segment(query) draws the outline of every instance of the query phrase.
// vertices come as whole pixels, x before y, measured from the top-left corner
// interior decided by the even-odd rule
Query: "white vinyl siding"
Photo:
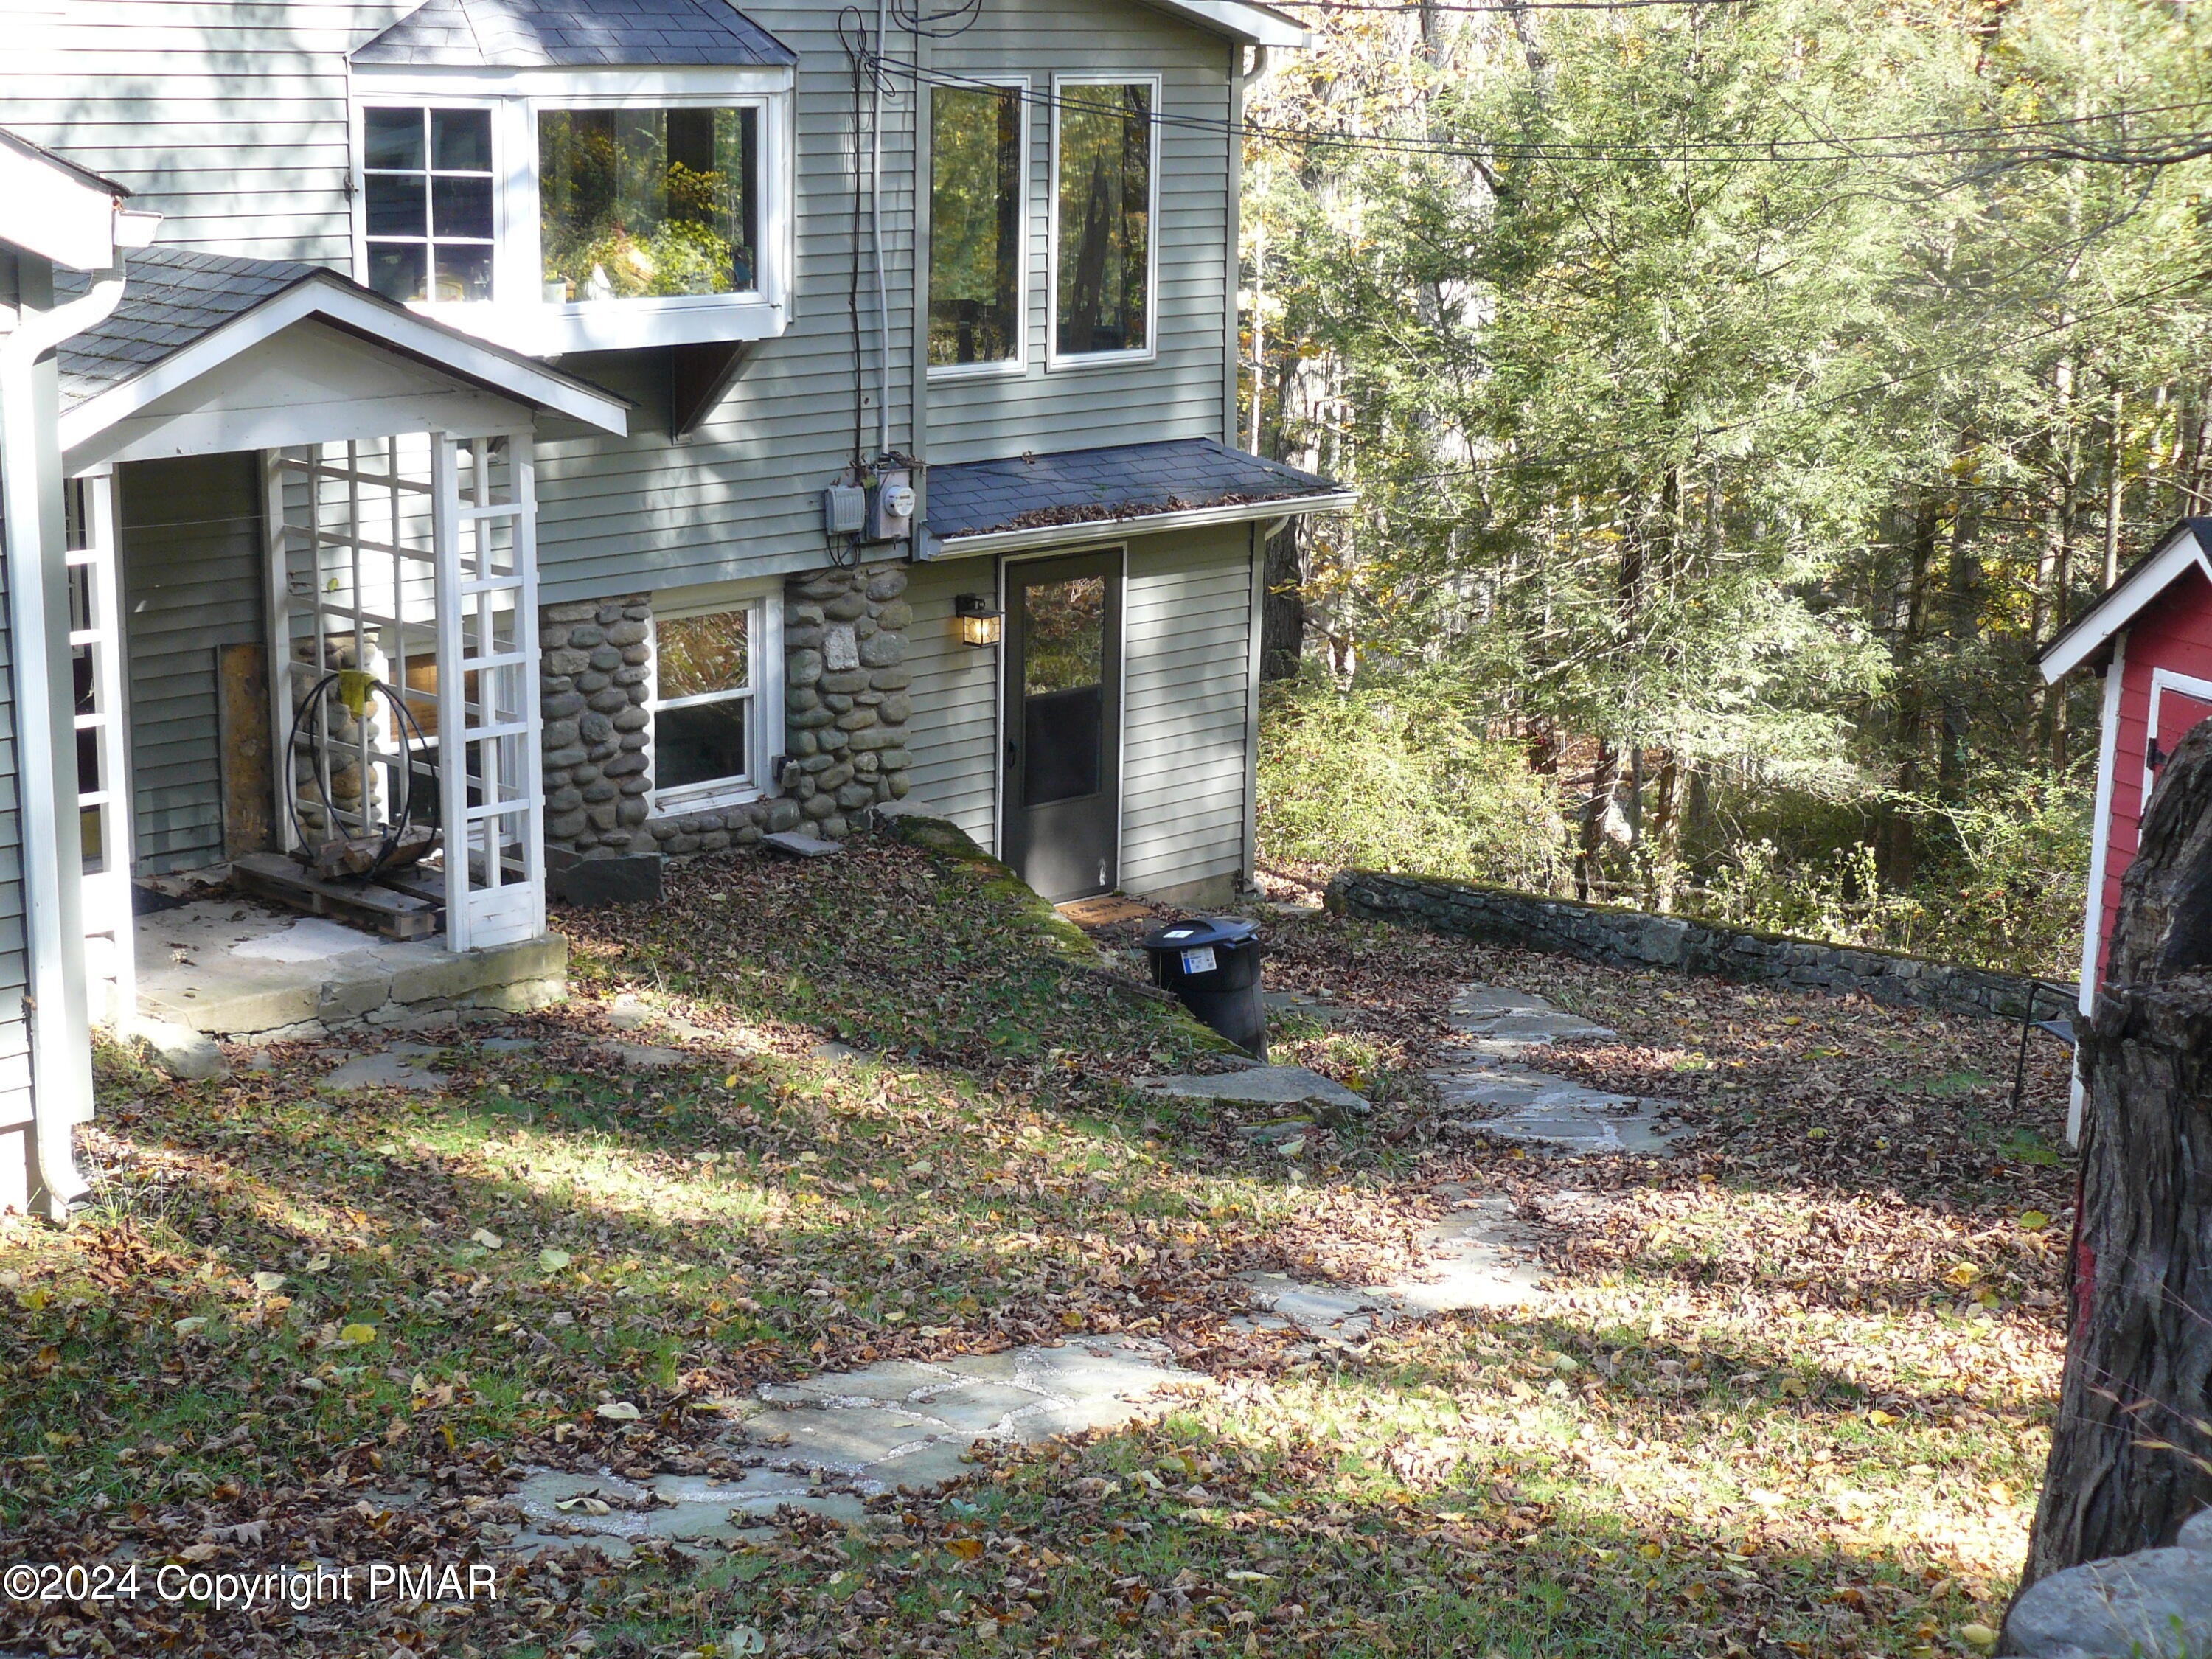
[[[754,345],[727,398],[687,442],[668,441],[666,359],[652,352],[571,354],[561,366],[635,399],[632,435],[617,439],[545,423],[538,451],[542,599],[550,604],[817,568],[829,562],[817,493],[848,462],[853,442],[853,343],[847,313],[854,164],[851,81],[833,9],[781,0],[749,0],[744,12],[800,55],[793,110],[798,214],[793,320],[784,335]],[[352,270],[347,53],[415,9],[409,0],[72,0],[63,21],[0,63],[10,128],[133,188],[138,206],[164,214],[163,246],[317,261]],[[1030,110],[1027,370],[939,383],[926,437],[933,463],[1223,433],[1230,140],[1217,128],[1161,125],[1154,359],[1047,372],[1049,111]],[[1127,0],[989,0],[975,28],[930,48],[935,67],[982,76],[1020,75],[1041,90],[1054,74],[1159,76],[1161,115],[1224,119],[1230,112],[1231,43]],[[885,105],[884,222],[891,310],[891,430],[895,445],[911,436],[915,205],[914,124],[925,100],[904,85]],[[865,441],[874,446],[877,349],[864,285]]]
[[[985,850],[994,851],[998,756],[997,669],[1001,647],[970,647],[957,639],[953,624],[954,600],[961,593],[996,594],[995,560],[970,557],[916,568],[906,595],[915,614],[907,635],[912,712],[907,729],[912,793],[969,834]]]
[[[1246,843],[1251,583],[1250,527],[1241,526],[1129,540],[1126,575],[1121,886],[1132,892],[1158,891],[1243,872]],[[915,612],[908,642],[914,709],[908,730],[914,794],[964,830],[988,850],[995,850],[1000,739],[997,698],[1000,648],[969,647],[955,638],[951,619],[957,594],[997,591],[994,560],[969,557],[917,568],[907,596]]]
[[[1210,878],[1234,877],[1244,865],[1251,599],[1251,530],[1243,525],[1131,541],[1125,607],[1121,886],[1133,893],[1157,892]]]

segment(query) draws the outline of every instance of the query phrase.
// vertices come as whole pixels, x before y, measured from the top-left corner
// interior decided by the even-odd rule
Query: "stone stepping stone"
[[[855,1525],[867,1517],[862,1498],[899,1489],[933,1490],[971,1472],[969,1454],[981,1441],[1032,1446],[1061,1435],[1121,1426],[1152,1412],[1163,1389],[1212,1389],[1212,1379],[1168,1363],[1165,1345],[1124,1336],[1103,1336],[932,1362],[892,1361],[758,1389],[763,1405],[734,1428],[726,1449],[752,1466],[738,1479],[664,1474],[634,1482],[614,1475],[538,1470],[527,1476],[514,1497],[532,1525],[504,1547],[526,1553],[575,1542],[544,1529],[556,1523],[587,1533],[611,1553],[628,1553],[631,1540],[650,1538],[722,1543],[760,1535],[777,1509],[788,1504]],[[607,1504],[604,1516],[558,1505],[580,1497]]]
[[[1581,1103],[1554,1108],[1534,1105],[1470,1125],[1483,1135],[1526,1144],[1531,1151],[1550,1151],[1568,1156],[1613,1154],[1666,1155],[1674,1152],[1674,1142],[1691,1133],[1686,1126],[1662,1123],[1656,1105],[1650,1102],[1623,1100],[1626,1109],[1613,1112]]]
[[[379,1086],[433,1092],[447,1086],[448,1077],[433,1069],[431,1060],[442,1051],[427,1045],[404,1042],[374,1053],[356,1055],[337,1066],[316,1084],[319,1092],[342,1092]]]
[[[1559,1009],[1532,994],[1476,984],[1465,987],[1454,997],[1448,1013],[1449,1024],[1475,1039],[1477,1046],[1492,1044],[1517,1048],[1565,1042],[1606,1040],[1618,1036],[1615,1031]]]
[[[684,1050],[667,1047],[628,1042],[618,1042],[611,1045],[613,1052],[625,1066],[642,1069],[657,1069],[699,1062],[699,1058]]]
[[[1305,1067],[1262,1065],[1218,1075],[1188,1074],[1141,1079],[1136,1086],[1147,1093],[1231,1106],[1314,1107],[1327,1114],[1364,1118],[1371,1109],[1365,1098],[1339,1083]]]
[[[1525,1305],[1544,1296],[1544,1275],[1532,1256],[1533,1235],[1504,1198],[1460,1200],[1444,1218],[1426,1227],[1420,1237],[1427,1270],[1375,1286],[1361,1287],[1308,1283],[1273,1273],[1243,1275],[1263,1314],[1232,1319],[1232,1327],[1247,1329],[1297,1329],[1320,1341],[1358,1342],[1396,1320],[1429,1315]]]
[[[1593,1089],[1516,1063],[1519,1054],[1558,1042],[1609,1039],[1617,1033],[1555,1008],[1540,997],[1504,988],[1470,983],[1457,991],[1450,1006],[1449,1023],[1463,1035],[1425,1075],[1447,1106],[1485,1115],[1457,1127],[1492,1138],[1522,1144],[1532,1151],[1571,1155],[1668,1154],[1689,1129],[1662,1122],[1658,1103]]]
[[[797,830],[766,835],[760,843],[764,848],[793,857],[808,860],[830,857],[842,853],[843,844]]]

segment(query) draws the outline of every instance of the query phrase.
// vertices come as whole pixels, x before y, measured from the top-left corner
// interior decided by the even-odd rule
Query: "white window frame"
[[[505,275],[501,266],[506,241],[507,194],[501,172],[498,112],[483,103],[453,100],[411,100],[398,104],[372,97],[357,105],[353,113],[355,270],[368,284],[371,240],[367,226],[367,184],[365,118],[367,109],[402,107],[420,110],[482,110],[490,114],[491,173],[493,218],[491,240],[493,290],[497,294]],[[434,293],[436,278],[434,227],[425,220],[426,281]],[[420,170],[377,169],[378,173],[418,172],[427,181],[435,177],[426,131],[423,164]],[[415,307],[441,315],[454,311],[459,305],[483,303],[425,301],[415,302]],[[413,242],[413,238],[381,238],[383,241]],[[474,239],[463,239],[457,245],[482,246]],[[426,192],[426,216],[429,210],[427,196],[435,195],[434,190]]]
[[[1049,372],[1153,362],[1158,356],[1160,216],[1163,80],[1158,73],[1054,75],[1052,84],[1052,118],[1050,122],[1047,223],[1046,367]],[[1065,354],[1058,349],[1058,298],[1060,238],[1060,131],[1064,96],[1071,88],[1147,85],[1152,92],[1148,175],[1146,345],[1142,349]]]
[[[649,811],[655,817],[744,804],[777,793],[777,781],[768,775],[769,763],[782,751],[784,720],[783,624],[781,577],[668,591],[653,597],[655,626],[665,621],[742,609],[747,611],[753,685],[749,692],[704,694],[663,702],[660,693],[657,647],[652,695],[647,705],[653,722],[647,728],[647,765],[656,759],[659,715],[663,708],[678,708],[747,696],[754,705],[748,729],[747,777],[713,779],[651,792]]]
[[[931,382],[1025,375],[1030,368],[1030,337],[1035,307],[1034,277],[1031,256],[1035,234],[1031,187],[1035,118],[1030,76],[992,74],[949,88],[933,88],[924,118],[933,135],[933,101],[938,90],[971,91],[1012,90],[1018,96],[1016,222],[1019,240],[1018,262],[1017,350],[1012,358],[995,362],[968,364],[927,365],[927,377]],[[935,158],[933,137],[929,150],[928,175],[924,186],[933,193]],[[932,274],[928,270],[929,249],[925,246],[921,252],[926,279]],[[925,333],[924,358],[929,319],[926,307],[921,320]]]
[[[489,301],[421,301],[410,307],[471,334],[531,355],[774,337],[789,325],[796,252],[792,72],[787,69],[355,70],[350,102],[353,268],[365,277],[368,267],[362,112],[371,106],[487,109],[492,112],[495,195],[494,298]],[[750,293],[547,302],[543,297],[537,126],[539,111],[569,108],[696,108],[753,107],[759,111],[758,288]]]

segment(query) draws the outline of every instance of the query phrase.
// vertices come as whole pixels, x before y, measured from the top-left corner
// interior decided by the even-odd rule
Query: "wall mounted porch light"
[[[998,644],[1001,638],[1003,613],[992,605],[988,597],[976,594],[962,594],[956,597],[954,610],[957,631],[962,641],[971,647],[987,647]]]

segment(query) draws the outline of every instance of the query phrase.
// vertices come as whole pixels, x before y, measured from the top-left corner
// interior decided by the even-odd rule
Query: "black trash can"
[[[1257,1060],[1266,1060],[1266,1015],[1262,995],[1258,924],[1241,918],[1205,918],[1175,923],[1151,933],[1141,943],[1151,957],[1155,983],[1172,993],[1200,1021]]]

